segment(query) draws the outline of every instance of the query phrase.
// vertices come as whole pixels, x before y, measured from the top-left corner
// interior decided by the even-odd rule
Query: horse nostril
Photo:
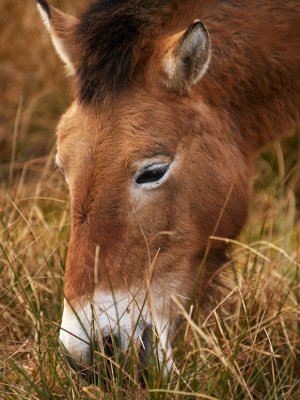
[[[113,335],[110,335],[103,337],[103,346],[104,352],[107,357],[113,357],[116,353],[116,351],[118,347],[118,340],[117,336]]]
[[[139,355],[139,361],[141,368],[145,368],[145,367],[149,362],[152,355],[152,339],[153,335],[152,328],[149,326],[145,328],[141,339],[141,343]]]

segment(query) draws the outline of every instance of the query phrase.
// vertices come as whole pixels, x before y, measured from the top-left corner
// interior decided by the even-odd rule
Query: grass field
[[[142,388],[137,381],[134,372],[127,377],[121,363],[111,372],[99,354],[98,384],[88,386],[64,364],[57,338],[62,309],[63,275],[69,232],[69,206],[67,186],[53,162],[55,147],[55,127],[60,115],[70,103],[71,95],[64,74],[41,24],[33,1],[1,0],[0,5],[0,281],[0,399],[228,399],[278,399],[295,400],[300,398],[300,133],[282,143],[275,145],[256,161],[254,191],[249,223],[238,241],[232,243],[230,268],[235,271],[232,291],[212,313],[209,322],[191,318],[181,309],[185,323],[184,338],[174,353],[174,367],[169,377],[163,381],[160,373],[153,371],[153,376]],[[78,0],[53,1],[52,4],[74,14],[82,2]]]

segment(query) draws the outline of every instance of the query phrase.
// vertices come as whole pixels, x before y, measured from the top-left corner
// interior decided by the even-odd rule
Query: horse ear
[[[164,80],[169,88],[174,89],[179,92],[183,92],[187,90],[201,79],[208,69],[210,57],[210,41],[209,34],[204,24],[197,20],[182,34],[174,36],[171,40],[171,45],[163,57],[163,64]]]
[[[73,41],[72,37],[74,29],[78,22],[76,18],[68,15],[49,5],[46,0],[37,0],[37,7],[40,14],[41,18],[49,33],[53,44],[56,51],[59,56],[66,66],[68,71],[72,76],[75,71],[74,67],[75,53]]]

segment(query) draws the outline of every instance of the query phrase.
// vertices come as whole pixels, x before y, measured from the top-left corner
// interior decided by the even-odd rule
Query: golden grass
[[[177,304],[185,322],[185,345],[175,349],[175,367],[170,377],[164,382],[158,374],[144,389],[120,376],[102,376],[98,385],[87,386],[65,366],[57,346],[57,337],[62,307],[63,274],[69,231],[69,206],[67,190],[62,178],[53,165],[54,132],[59,116],[68,104],[70,93],[62,68],[53,51],[35,8],[34,1],[3,0],[0,4],[0,122],[0,374],[0,399],[191,399],[195,398],[220,399],[300,399],[300,231],[299,208],[300,142],[299,135],[285,142],[283,148],[277,145],[257,161],[254,195],[249,223],[242,236],[232,244],[230,267],[236,272],[233,291],[212,314],[208,321],[192,320],[187,312]],[[53,1],[53,4],[71,13],[78,9],[81,1]],[[109,392],[105,394],[104,385],[109,386]]]

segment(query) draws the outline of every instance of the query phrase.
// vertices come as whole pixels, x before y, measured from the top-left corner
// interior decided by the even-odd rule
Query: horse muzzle
[[[115,354],[122,355],[128,369],[131,365],[133,354],[140,370],[151,364],[157,363],[159,367],[164,369],[163,373],[164,377],[170,369],[171,363],[171,348],[169,342],[170,327],[169,318],[164,317],[161,307],[150,306],[144,295],[134,296],[126,292],[114,293],[105,293],[97,291],[92,299],[87,300],[79,299],[70,303],[65,300],[59,339],[66,359],[71,368],[86,377],[93,371],[97,357],[108,359],[113,358]]]

